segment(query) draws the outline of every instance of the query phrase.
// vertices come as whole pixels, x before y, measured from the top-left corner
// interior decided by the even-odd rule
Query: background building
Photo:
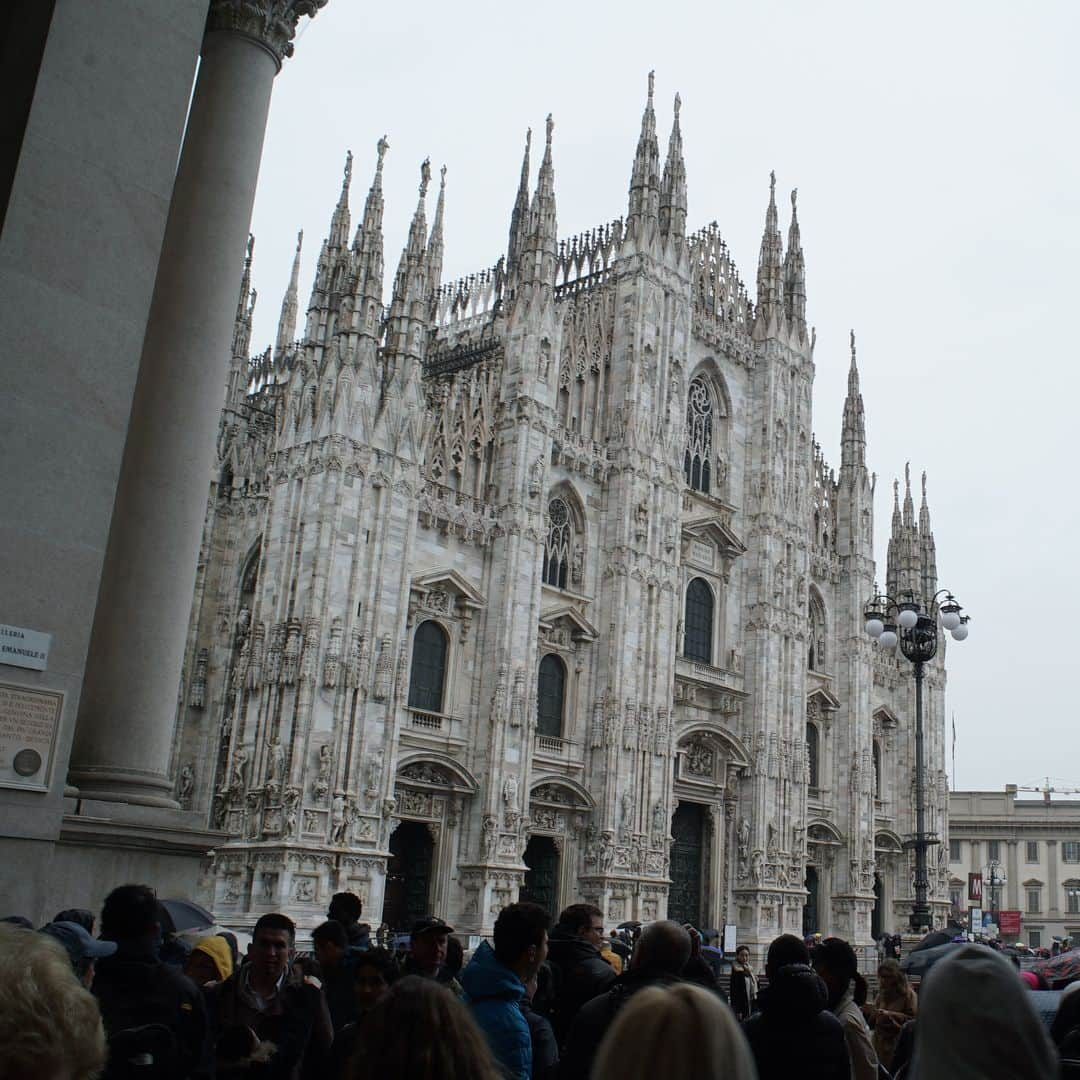
[[[1021,940],[1032,946],[1049,946],[1054,938],[1080,938],[1080,801],[1043,798],[1018,798],[1018,786],[1008,784],[1003,792],[954,792],[950,794],[949,887],[953,909],[962,915],[974,902],[968,900],[968,874],[983,874],[983,911],[1012,910],[1021,912]],[[992,889],[990,866],[996,864],[994,877],[1006,880]]]
[[[742,940],[764,944],[779,932],[817,929],[862,942],[907,923],[912,874],[902,841],[913,831],[913,693],[907,661],[882,655],[863,632],[863,605],[874,592],[872,488],[853,335],[839,472],[828,467],[812,435],[813,347],[794,191],[786,247],[771,186],[752,302],[715,223],[689,234],[678,98],[662,168],[651,79],[624,217],[570,239],[557,236],[551,119],[533,193],[528,143],[503,259],[464,280],[442,285],[445,170],[428,230],[429,164],[389,297],[384,296],[382,141],[361,219],[352,230],[352,155],[320,255],[300,340],[297,259],[273,348],[251,358],[251,252],[240,291],[232,356],[194,599],[171,767],[180,806],[229,838],[216,849],[209,900],[225,920],[243,926],[271,907],[313,920],[337,888],[361,893],[370,919],[400,926],[432,909],[471,933],[488,930],[504,904],[528,896],[552,910],[581,897],[600,903],[609,923],[669,916],[703,925],[738,924]],[[893,513],[886,585],[928,598],[936,591],[935,553],[925,492],[917,514],[909,479]],[[928,828],[945,839],[944,656],[928,670]],[[930,898],[939,917],[948,909],[946,854],[939,849]]]

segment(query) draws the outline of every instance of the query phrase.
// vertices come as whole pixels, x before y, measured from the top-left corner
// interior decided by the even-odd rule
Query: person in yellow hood
[[[212,935],[200,939],[194,946],[185,964],[184,971],[200,988],[210,984],[223,981],[231,976],[233,969],[232,952],[226,939],[218,935]]]

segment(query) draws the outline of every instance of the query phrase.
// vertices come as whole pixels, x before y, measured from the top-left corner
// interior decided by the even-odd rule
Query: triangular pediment
[[[480,607],[485,605],[486,599],[460,572],[453,568],[438,568],[414,576],[411,585],[412,590],[426,594],[439,590],[455,594],[467,606]]]
[[[579,640],[591,641],[596,640],[599,635],[598,629],[574,607],[570,605],[562,605],[548,609],[542,613],[540,621],[540,628],[547,630],[552,628],[561,621],[569,626],[572,638]]]
[[[872,718],[884,728],[893,728],[899,726],[899,720],[895,713],[884,704],[874,711]]]
[[[840,706],[840,700],[826,687],[820,686],[808,695],[807,700],[808,708],[813,702],[820,710],[834,711],[838,710]]]
[[[694,541],[710,545],[718,550],[723,558],[732,559],[745,553],[748,549],[731,527],[729,523],[729,514],[719,514],[701,518],[683,525],[683,538],[687,546]]]

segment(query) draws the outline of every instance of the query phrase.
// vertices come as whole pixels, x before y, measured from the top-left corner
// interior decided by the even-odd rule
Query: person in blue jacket
[[[521,1004],[526,994],[526,983],[537,973],[547,954],[547,931],[551,921],[547,912],[536,904],[523,902],[508,906],[501,911],[494,926],[494,948],[485,941],[477,949],[461,976],[466,1002],[504,1073],[511,1080],[531,1080],[533,1068],[533,1052],[530,1028]]]

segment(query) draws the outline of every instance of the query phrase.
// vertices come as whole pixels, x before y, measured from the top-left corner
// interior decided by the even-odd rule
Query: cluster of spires
[[[917,520],[915,514],[911,485],[910,462],[905,467],[905,493],[902,510],[899,493],[899,480],[894,480],[894,504],[887,556],[887,579],[888,591],[893,597],[909,591],[926,600],[933,596],[937,589],[936,547],[931,529],[927,495],[927,473],[922,473],[922,500]]]

